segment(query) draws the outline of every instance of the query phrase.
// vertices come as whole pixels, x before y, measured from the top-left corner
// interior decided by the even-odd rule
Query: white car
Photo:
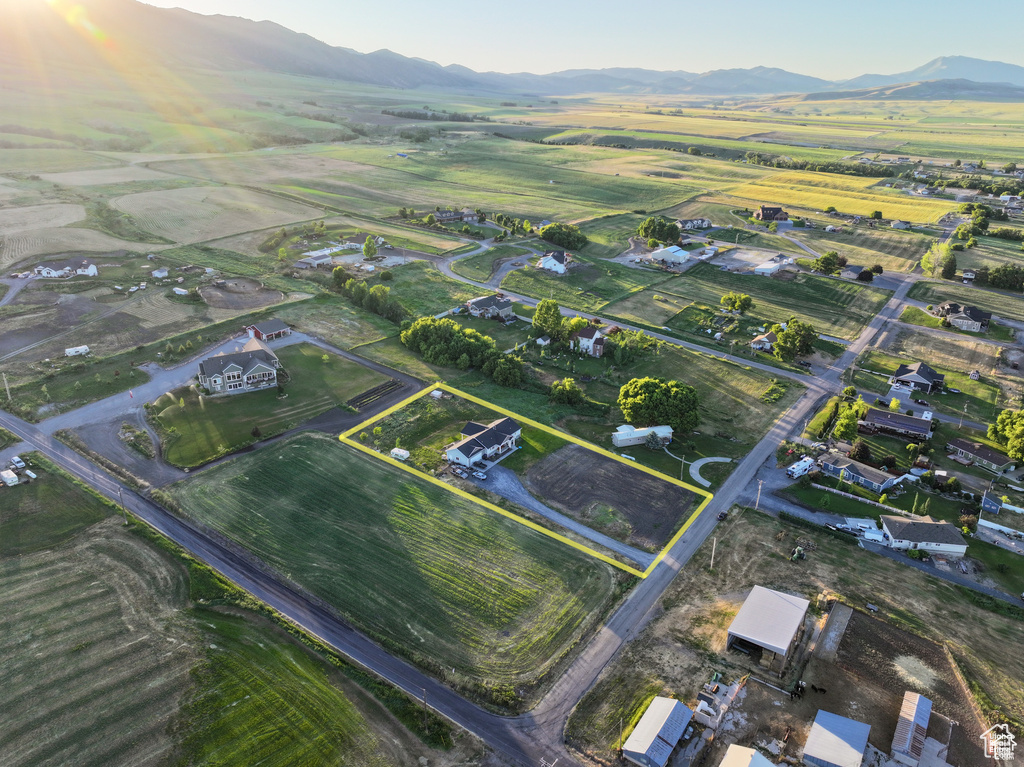
[[[25,462],[18,456],[13,456],[10,461],[11,465],[18,469],[22,469],[26,468]]]
[[[478,471],[474,471],[473,474],[474,477],[480,480],[485,480],[487,479],[487,475],[485,473]]]

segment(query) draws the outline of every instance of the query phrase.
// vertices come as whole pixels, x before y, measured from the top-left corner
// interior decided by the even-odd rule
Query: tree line
[[[485,115],[455,112],[448,112],[444,110],[431,111],[409,110],[399,110],[383,109],[380,114],[406,119],[446,122],[473,122],[477,121],[492,122],[492,118]]]
[[[515,388],[524,383],[523,362],[518,358],[496,350],[494,340],[449,318],[438,319],[426,317],[415,321],[400,333],[401,342],[424,359],[428,363],[444,367],[453,367],[463,371],[475,367],[500,386]]]
[[[873,177],[891,177],[896,175],[895,171],[889,167],[874,164],[850,163],[835,161],[804,161],[778,155],[750,151],[744,155],[744,159],[750,164],[794,170],[802,170],[854,176]]]

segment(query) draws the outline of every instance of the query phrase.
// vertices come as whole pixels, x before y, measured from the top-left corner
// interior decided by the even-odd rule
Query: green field
[[[258,426],[262,438],[273,436],[298,425],[331,408],[342,404],[358,394],[386,381],[387,377],[360,364],[329,354],[326,364],[322,359],[324,350],[306,343],[279,349],[277,353],[282,366],[292,378],[285,387],[288,397],[280,400],[275,389],[223,397],[202,397],[194,386],[165,394],[154,402],[151,409],[160,432],[164,459],[177,466],[195,467],[256,440],[251,431]]]
[[[997,316],[1024,322],[1024,303],[1020,295],[995,290],[970,287],[957,282],[942,282],[922,280],[914,284],[908,293],[908,298],[915,299],[935,306],[946,301],[954,301],[978,307]]]
[[[542,299],[552,298],[563,306],[588,311],[597,311],[611,302],[665,280],[666,273],[655,270],[632,268],[619,263],[579,258],[576,266],[569,269],[565,275],[554,275],[544,270],[532,268],[511,272],[501,283],[502,289]]]
[[[606,216],[580,224],[580,229],[588,238],[590,242],[580,251],[583,255],[601,258],[611,258],[619,255],[630,247],[628,239],[636,234],[636,230],[645,217],[633,213]]]
[[[611,599],[615,579],[610,568],[589,556],[326,437],[305,434],[216,467],[171,489],[187,515],[228,535],[274,567],[338,608],[346,617],[390,647],[442,676],[449,684],[510,707],[547,673],[553,663],[601,618]]]
[[[888,300],[889,292],[855,283],[800,273],[788,275],[783,279],[724,272],[710,264],[702,263],[696,265],[683,274],[646,291],[630,302],[633,313],[642,312],[645,299],[651,303],[649,324],[673,326],[673,318],[680,322],[686,321],[678,313],[691,303],[706,306],[717,312],[723,295],[731,290],[746,293],[754,299],[754,307],[750,313],[750,319],[760,319],[767,325],[786,321],[791,317],[811,323],[819,333],[849,339],[854,339]],[[606,310],[615,314],[618,304],[612,304]],[[663,295],[664,301],[656,301],[654,295]],[[663,319],[671,311],[669,319]]]
[[[368,281],[371,285],[381,283],[391,288],[391,296],[398,300],[411,317],[433,316],[460,305],[471,299],[487,293],[486,289],[478,288],[445,276],[431,264],[419,260],[411,263],[392,269],[393,281],[380,283],[379,276]]]
[[[878,263],[887,271],[906,271],[911,270],[932,242],[930,237],[907,231],[853,226],[843,223],[841,233],[824,232],[824,226],[829,223],[827,219],[818,222],[819,229],[795,228],[787,232],[820,253],[830,250],[835,250],[853,264],[868,266]]]
[[[506,245],[499,245],[477,255],[458,260],[452,263],[452,268],[457,274],[477,282],[487,282],[491,277],[495,268],[495,261],[529,255],[529,251],[522,248]]]

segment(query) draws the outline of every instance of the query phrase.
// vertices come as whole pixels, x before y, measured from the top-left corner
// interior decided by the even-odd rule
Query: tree
[[[857,391],[855,387],[851,385],[844,388],[842,392],[843,397],[851,399],[855,398],[857,395]]]
[[[858,273],[856,278],[858,282],[859,281],[869,283],[873,281],[875,275],[870,269],[864,269]]]
[[[949,243],[933,243],[922,257],[921,262],[922,268],[926,275],[931,276],[935,276],[941,273],[948,262],[952,262],[953,268],[955,272],[956,261],[954,252]]]
[[[889,454],[882,457],[878,464],[888,470],[892,470],[896,469],[898,462],[896,456]]]
[[[557,302],[551,299],[544,299],[538,303],[533,319],[533,326],[536,330],[538,337],[545,335],[549,336],[552,340],[562,340],[564,320]]]
[[[288,249],[285,247],[281,247],[278,251],[277,257],[279,261],[284,262],[288,257]]]
[[[870,214],[870,218],[876,220],[881,220],[883,217],[882,211],[876,210]]]
[[[998,416],[995,424],[991,424],[988,428],[988,437],[1006,446],[1006,455],[1016,460],[1024,460],[1024,410],[1004,410]]]
[[[849,407],[842,412],[837,419],[833,432],[833,437],[839,440],[845,441],[849,441],[855,438],[857,434],[858,420],[857,410],[853,407]]]
[[[558,404],[565,404],[574,406],[580,404],[586,399],[583,391],[578,385],[574,379],[568,377],[561,380],[556,380],[552,383],[550,397],[552,402]]]
[[[677,225],[674,221],[661,217],[649,217],[640,224],[637,229],[637,235],[645,239],[652,239],[663,242],[673,243],[678,241],[680,236],[680,231]]]
[[[425,217],[424,222],[427,226],[432,226],[436,225],[436,218],[432,212]]]
[[[563,326],[563,333],[566,339],[570,339],[575,334],[580,332],[590,326],[591,323],[586,319],[577,315],[568,319]]]
[[[645,439],[644,446],[648,449],[654,451],[660,451],[664,447],[661,439],[655,431],[650,431]]]
[[[720,303],[731,311],[739,312],[742,316],[754,306],[754,302],[749,295],[731,291],[722,296]]]
[[[768,225],[768,231],[771,233],[776,233],[778,230],[778,221],[771,221]]]
[[[875,275],[879,275],[883,274],[883,268],[881,264],[875,264],[870,267],[870,271]]]
[[[1002,167],[1003,173],[1014,173],[1017,169],[1017,164],[1014,162],[1009,162]]]
[[[690,432],[700,423],[699,398],[695,387],[655,377],[633,378],[621,387],[617,403],[627,422],[644,426],[655,425],[671,425],[676,432]]]
[[[897,398],[892,398],[889,403],[888,408],[890,412],[899,412],[901,408],[901,401]]]
[[[838,271],[840,267],[839,261],[840,257],[837,251],[827,251],[821,256],[815,259],[812,263],[812,269],[817,272],[827,275],[831,275]]]
[[[571,224],[557,223],[552,223],[539,230],[539,234],[542,239],[564,248],[572,250],[579,250],[587,244],[588,239],[577,226]]]
[[[800,356],[804,356],[813,352],[813,345],[818,336],[812,325],[796,320],[789,320],[785,331],[780,324],[772,327],[777,339],[773,347],[773,353],[776,358],[782,361],[791,361]]]
[[[328,364],[330,360],[329,355],[326,353],[321,356],[321,360],[323,364]]]
[[[258,440],[262,435],[261,431],[258,426],[259,425],[255,425],[251,431],[251,435],[253,438]]]
[[[831,206],[827,206],[824,210],[824,213],[829,214],[837,212],[837,210],[835,206],[829,205]]]
[[[370,259],[378,254],[378,247],[372,235],[367,235],[366,239],[363,245],[362,251],[365,258]]]
[[[957,260],[954,252],[950,248],[948,253],[941,263],[941,278],[949,280],[955,278],[957,270]]]
[[[393,273],[389,270],[382,270],[379,276],[381,281],[392,281],[394,278]]]
[[[501,386],[512,388],[518,387],[522,383],[523,377],[523,369],[522,362],[517,358],[507,355],[501,355],[492,372],[492,377],[495,383]]]
[[[849,455],[850,459],[862,462],[869,462],[871,459],[871,453],[870,446],[862,439],[858,439],[853,442]]]

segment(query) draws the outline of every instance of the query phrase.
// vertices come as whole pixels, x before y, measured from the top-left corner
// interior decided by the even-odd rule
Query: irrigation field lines
[[[624,459],[620,456],[570,434],[560,431],[457,389],[442,382],[423,389],[388,409],[355,426],[339,435],[339,441],[363,452],[483,507],[609,564],[641,579],[648,577],[710,502],[714,495],[702,489],[660,473],[643,465]],[[679,486],[699,496],[703,499],[680,528],[644,571],[638,570],[498,506],[490,503],[434,477],[423,473],[387,455],[382,454],[350,437],[428,394],[437,388],[456,396],[512,418],[520,422],[579,445],[622,464],[656,477],[660,480]]]

